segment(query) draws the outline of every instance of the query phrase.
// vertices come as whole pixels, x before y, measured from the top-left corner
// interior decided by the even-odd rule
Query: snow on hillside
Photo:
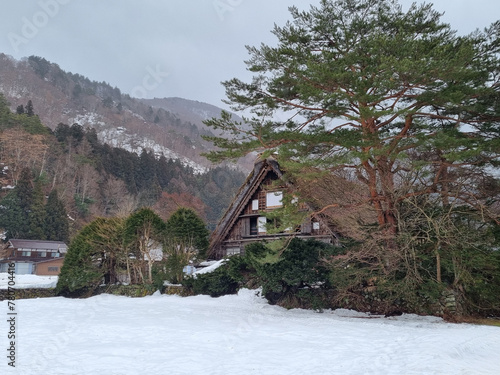
[[[26,274],[28,275],[15,275],[15,284],[13,287],[18,289],[37,288],[55,288],[56,284],[57,284],[58,276],[41,276]],[[7,289],[9,280],[9,273],[0,273],[0,289]]]
[[[118,127],[106,126],[106,123],[102,121],[102,117],[93,111],[85,114],[80,114],[70,120],[70,123],[75,123],[81,126],[87,126],[95,128],[98,138],[101,142],[106,143],[112,147],[122,148],[128,151],[139,155],[143,149],[152,150],[158,158],[162,154],[168,159],[179,160],[183,165],[193,168],[194,173],[200,174],[208,172],[207,168],[192,160],[177,153],[166,147],[159,144],[153,140],[145,137],[140,137],[134,134],[127,133],[125,127]],[[142,117],[128,110],[132,115],[145,121]]]
[[[449,324],[438,318],[409,315],[398,317],[369,319],[368,315],[346,311],[318,313],[302,310],[287,310],[269,305],[253,291],[243,289],[239,294],[215,299],[207,296],[186,297],[157,295],[141,298],[131,298],[108,295],[102,295],[86,299],[48,298],[16,301],[17,320],[16,369],[9,368],[5,354],[0,364],[0,373],[29,375],[50,374],[108,374],[112,375],[159,374],[260,374],[284,375],[315,374],[377,374],[390,375],[468,374],[497,375],[500,368],[500,330],[495,327]],[[0,332],[8,332],[6,319],[1,319]],[[2,334],[0,341],[3,348],[7,348],[7,334]],[[6,315],[7,301],[2,301],[0,308]]]

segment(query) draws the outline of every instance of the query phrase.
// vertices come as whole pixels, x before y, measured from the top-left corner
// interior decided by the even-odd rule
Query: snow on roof
[[[214,271],[228,261],[228,259],[222,259],[214,263],[207,267],[200,269],[193,273],[193,275],[196,279],[196,275],[210,273]]]
[[[58,241],[46,241],[36,240],[14,239],[9,240],[10,246],[8,247],[19,249],[31,249],[51,251],[57,251],[57,250],[61,253],[67,253],[67,246],[64,242]]]

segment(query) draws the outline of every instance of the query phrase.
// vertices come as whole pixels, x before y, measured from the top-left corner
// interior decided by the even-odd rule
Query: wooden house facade
[[[283,174],[275,158],[257,159],[252,171],[239,191],[212,234],[210,243],[209,254],[216,259],[235,254],[243,254],[246,245],[257,241],[270,240],[294,236],[300,238],[309,239],[313,238],[324,242],[334,244],[338,243],[338,237],[325,220],[312,214],[297,228],[292,231],[277,233],[267,233],[266,224],[267,220],[266,213],[282,207],[282,200],[285,190],[294,189],[289,184],[285,184],[282,180]],[[303,208],[312,211],[306,204]]]

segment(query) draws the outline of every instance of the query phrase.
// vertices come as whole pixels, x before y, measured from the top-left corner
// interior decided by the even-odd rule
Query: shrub
[[[192,277],[183,280],[183,285],[191,289],[194,294],[205,294],[214,297],[230,294],[235,294],[244,282],[245,278],[244,275],[251,273],[246,257],[234,256],[229,258],[226,263],[210,273],[202,274],[198,274],[196,278]]]
[[[263,244],[253,244],[247,247],[246,251],[250,261],[255,267],[262,285],[264,296],[272,303],[277,303],[286,307],[301,307],[305,305],[315,308],[321,308],[320,297],[323,290],[329,287],[329,271],[323,263],[322,258],[334,252],[334,247],[318,241],[312,240],[305,241],[294,238],[284,249],[277,251],[267,250]],[[292,299],[296,303],[289,303]]]

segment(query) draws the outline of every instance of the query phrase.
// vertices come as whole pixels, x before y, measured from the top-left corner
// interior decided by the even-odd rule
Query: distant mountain
[[[177,116],[182,121],[195,124],[203,129],[210,130],[203,123],[203,121],[214,117],[219,117],[221,112],[221,108],[206,103],[175,97],[170,98],[140,99],[140,101],[149,106],[163,109]],[[242,120],[238,116],[233,115],[238,120]]]
[[[43,123],[54,130],[59,123],[71,125],[76,123],[82,126],[95,128],[99,139],[113,147],[119,147],[140,154],[143,149],[152,150],[158,156],[163,155],[169,159],[175,159],[199,173],[204,172],[213,165],[199,154],[212,150],[214,145],[203,140],[201,135],[213,135],[212,130],[206,127],[202,121],[220,115],[222,109],[209,104],[178,98],[173,98],[142,100],[135,99],[104,82],[97,82],[80,75],[63,71],[58,65],[35,55],[19,61],[5,54],[0,54],[0,91],[10,103],[11,109],[15,111],[18,106],[25,105],[31,99],[35,111]],[[238,169],[247,170],[251,167],[251,159],[238,164]]]

